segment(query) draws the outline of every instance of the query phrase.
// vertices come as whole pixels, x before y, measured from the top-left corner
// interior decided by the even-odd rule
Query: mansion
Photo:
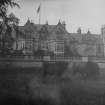
[[[41,53],[41,54],[48,55],[67,56],[92,56],[103,57],[105,54],[105,45],[104,41],[105,42],[104,38],[105,34],[105,27],[102,27],[101,32],[101,34],[92,34],[88,29],[88,32],[86,33],[82,33],[81,28],[78,29],[76,33],[69,33],[66,29],[66,25],[64,21],[63,22],[59,21],[57,25],[49,25],[47,21],[46,24],[35,24],[28,19],[24,26],[18,26],[18,30],[20,30],[16,33],[15,34],[15,40],[12,47],[13,47],[14,50],[22,50],[24,54],[33,55],[37,55]]]

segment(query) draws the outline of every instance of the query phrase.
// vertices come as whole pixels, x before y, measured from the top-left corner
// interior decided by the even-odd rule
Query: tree
[[[0,23],[1,27],[0,25],[1,29],[0,35],[2,36],[0,36],[1,42],[2,52],[4,52],[5,48],[6,35],[8,32],[12,32],[12,30],[10,26],[10,22],[15,20],[13,20],[13,14],[11,19],[11,15],[9,16],[7,15],[7,11],[9,6],[12,8],[16,6],[19,7],[20,7],[16,2],[15,0],[0,0],[0,15],[1,25]]]
[[[12,8],[16,6],[20,8],[20,7],[16,2],[15,0],[0,0],[0,18],[4,20],[7,18],[7,14],[8,6],[12,7]]]
[[[19,19],[12,13],[10,13],[8,17],[8,23],[7,27],[8,25],[7,30],[7,36],[11,39],[13,40],[12,41],[16,39],[17,36],[15,35],[18,33],[19,29],[18,30]],[[11,40],[10,40],[10,41],[11,41]]]
[[[16,33],[20,32],[19,31],[18,27],[19,21],[19,19],[12,13],[10,13],[8,17],[8,22],[10,29],[11,27],[11,32],[7,32],[12,36],[10,37],[15,37],[17,36],[13,36],[15,30]],[[13,35],[12,33],[13,31]]]
[[[8,19],[9,23],[15,25],[16,27],[19,23],[19,19],[13,14],[15,13],[10,13],[8,17]]]

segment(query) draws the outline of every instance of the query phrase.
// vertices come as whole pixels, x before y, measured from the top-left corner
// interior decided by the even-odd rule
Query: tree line
[[[13,33],[11,33],[15,30],[18,30],[19,19],[12,13],[8,14],[8,9],[9,7],[14,8],[15,7],[20,8],[20,7],[16,0],[0,0],[0,50],[1,48],[0,53],[4,54],[4,53],[8,52],[9,46],[11,46],[12,41],[13,43],[14,38],[13,37]]]

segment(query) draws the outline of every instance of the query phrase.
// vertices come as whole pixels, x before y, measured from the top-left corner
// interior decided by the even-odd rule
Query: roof
[[[68,37],[69,41],[74,42],[80,43],[93,44],[102,44],[103,42],[102,43],[102,38],[100,34],[89,34],[85,33],[81,34],[77,33],[68,33]]]
[[[41,24],[35,24],[31,22],[28,20],[24,26],[19,26],[19,30],[26,36],[24,37],[31,38],[39,38],[39,37],[41,33],[42,37],[46,39],[45,37],[48,37],[46,38],[52,40],[56,39],[54,40],[58,39],[61,40],[65,39],[70,42],[75,43],[73,42],[79,43],[94,44],[102,44],[103,42],[101,36],[102,35],[96,34],[91,34],[90,32],[84,33],[68,33],[65,27],[65,25],[59,22],[57,25]]]
[[[48,37],[47,35],[48,39],[55,39],[59,38],[63,39],[64,38],[64,34],[68,33],[67,32],[66,29],[63,24],[60,24],[60,23],[56,25],[41,24],[35,24],[29,21],[28,20],[24,26],[19,26],[19,30],[22,32],[24,33],[22,34],[26,34],[24,35],[31,37],[29,36],[36,38],[36,36],[39,36],[39,32],[41,32],[41,30],[44,37],[44,31],[43,33],[44,29],[46,33],[47,30],[48,34]]]

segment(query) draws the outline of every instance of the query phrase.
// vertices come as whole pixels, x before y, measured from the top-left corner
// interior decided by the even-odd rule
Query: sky
[[[86,33],[88,30],[88,28],[91,32],[92,33],[100,34],[101,32],[101,28],[105,23],[105,0],[20,0],[20,1],[18,0],[18,2],[21,8],[20,9],[16,8],[13,9],[9,9],[9,12],[13,12],[20,20],[20,25],[24,25],[28,18],[35,23],[37,23],[38,25],[39,19],[39,15],[37,14],[37,10],[41,2],[41,7],[40,11],[41,17],[41,21],[40,19],[41,24],[47,23],[46,22],[47,20],[49,24],[57,24],[60,18],[61,22],[64,21],[65,21],[67,30],[69,32],[76,32],[79,27],[81,27],[83,33]]]

